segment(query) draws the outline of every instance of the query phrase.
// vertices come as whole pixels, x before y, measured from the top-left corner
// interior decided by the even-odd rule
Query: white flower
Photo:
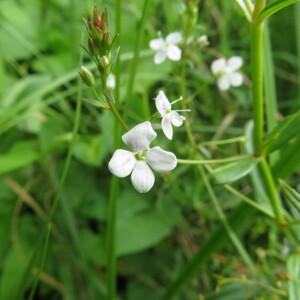
[[[178,46],[177,44],[181,42],[182,38],[182,34],[179,32],[173,32],[175,33],[171,33],[164,39],[165,38],[160,38],[154,39],[150,41],[150,48],[154,50],[156,53],[154,57],[154,60],[155,64],[160,64],[162,63],[168,58],[173,61],[179,61],[181,58],[181,50]]]
[[[116,81],[115,76],[114,74],[110,73],[107,78],[106,83],[106,87],[110,89],[114,89],[116,85]]]
[[[243,81],[243,77],[241,73],[237,71],[241,68],[243,64],[243,60],[241,57],[237,56],[233,56],[227,60],[225,58],[221,58],[216,60],[212,63],[211,68],[213,74],[218,77],[218,85],[219,89],[224,91],[229,89],[231,86],[236,87],[242,85]]]
[[[170,103],[168,99],[163,91],[159,91],[159,92],[155,100],[156,107],[162,118],[162,129],[167,138],[171,140],[173,136],[173,129],[172,125],[176,127],[182,126],[184,120],[186,118],[178,114],[178,111],[189,111],[187,110],[172,110],[172,104],[177,103],[175,102],[179,101],[183,99],[181,98]]]
[[[167,172],[173,170],[177,164],[177,159],[175,154],[166,151],[158,147],[150,148],[150,143],[155,139],[157,135],[153,129],[150,122],[146,121],[137,125],[122,136],[122,141],[132,150],[129,151],[121,149],[117,149],[114,153],[108,165],[110,172],[115,176],[123,178],[131,174],[131,181],[136,190],[142,193],[148,192],[154,184],[155,178],[152,170],[159,172]]]

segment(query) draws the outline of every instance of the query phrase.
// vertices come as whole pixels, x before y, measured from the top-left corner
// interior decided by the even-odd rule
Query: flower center
[[[144,160],[146,159],[146,155],[148,151],[147,149],[141,149],[143,150],[139,150],[134,153],[136,159],[139,160]]]

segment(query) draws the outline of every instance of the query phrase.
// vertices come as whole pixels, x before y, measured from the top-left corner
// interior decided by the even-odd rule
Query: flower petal
[[[181,58],[181,50],[178,46],[174,45],[169,45],[167,49],[167,55],[169,59],[175,61],[179,61]]]
[[[236,87],[242,85],[243,81],[243,77],[241,73],[237,72],[232,72],[234,73],[228,74],[231,85]]]
[[[179,44],[177,43],[181,42],[182,38],[182,34],[179,32],[172,32],[174,33],[169,33],[171,34],[167,35],[166,40],[167,43],[172,44]]]
[[[155,104],[158,111],[161,115],[161,116],[165,116],[164,115],[166,111],[171,109],[171,105],[168,99],[163,91],[159,91],[159,92],[156,98],[155,99]]]
[[[221,59],[218,59],[214,61],[213,62],[211,66],[212,73],[215,75],[219,75],[218,74],[226,72],[226,65],[227,67],[226,60],[223,58],[219,58]]]
[[[154,175],[152,171],[145,161],[136,161],[133,171],[131,175],[131,180],[134,187],[137,191],[141,193],[145,193],[147,192],[153,187],[155,179]]]
[[[132,149],[137,150],[147,149],[152,141],[156,138],[157,134],[156,133],[153,129],[151,124],[148,120],[144,122],[139,124],[134,127],[122,136],[122,141]]]
[[[119,177],[125,177],[129,175],[132,171],[134,167],[136,160],[133,153],[122,149],[117,149],[114,153],[110,161],[109,162],[108,167],[111,173],[116,176]]]
[[[150,41],[149,45],[151,49],[156,50],[156,51],[161,49],[164,48],[165,42],[162,38],[157,38],[159,39],[154,39]]]
[[[169,114],[169,116],[171,119],[171,123],[176,127],[178,127],[182,125],[184,120],[185,120],[185,117],[180,115],[175,111],[171,111]]]
[[[114,74],[110,73],[112,74],[109,74],[107,78],[106,83],[107,88],[114,89],[116,85],[116,80]]]
[[[164,150],[159,147],[155,147],[151,149],[150,149],[147,154],[146,160],[152,169],[158,172],[167,172],[173,170],[177,165],[177,159],[174,153],[170,152]]]
[[[156,64],[160,64],[164,62],[167,57],[167,54],[165,50],[160,50],[157,52],[156,53],[154,57],[154,63]]]
[[[243,64],[243,59],[241,57],[237,56],[232,56],[234,57],[229,58],[227,62],[229,68],[233,71],[235,71],[239,69]]]
[[[167,115],[165,115],[162,119],[162,129],[166,137],[170,140],[172,140],[173,134],[173,130],[170,116],[169,115],[168,113]]]
[[[220,90],[224,91],[229,89],[231,84],[230,83],[230,77],[228,75],[225,75],[221,76],[218,80],[218,86]]]

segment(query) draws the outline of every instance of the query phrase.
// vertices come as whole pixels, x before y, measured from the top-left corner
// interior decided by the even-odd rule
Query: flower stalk
[[[263,32],[264,28],[264,22],[257,22],[256,19],[259,14],[266,6],[266,0],[257,0],[252,17],[251,33],[252,67],[252,90],[253,110],[254,130],[253,139],[255,155],[260,156],[261,148],[264,136],[264,111],[263,88],[263,54],[264,36]],[[275,182],[266,159],[262,159],[259,164],[259,168],[265,185],[266,191],[278,223],[279,224],[284,224],[284,220],[282,207],[280,198],[276,188]]]

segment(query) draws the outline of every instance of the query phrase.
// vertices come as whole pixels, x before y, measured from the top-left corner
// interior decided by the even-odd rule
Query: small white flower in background
[[[163,91],[159,91],[159,92],[155,100],[156,107],[162,118],[162,129],[166,137],[171,140],[173,136],[173,129],[172,125],[176,127],[182,126],[184,120],[186,118],[178,114],[178,111],[189,111],[187,110],[172,110],[172,104],[177,103],[175,102],[179,101],[183,99],[181,98],[170,103],[168,99]]]
[[[106,87],[110,89],[114,89],[116,85],[116,81],[115,76],[114,74],[110,73],[107,78],[106,83]]]
[[[201,46],[207,46],[209,45],[209,41],[207,35],[201,35],[197,40],[197,41],[200,45]]]
[[[213,74],[218,77],[218,81],[217,81],[219,89],[223,91],[228,90],[231,86],[236,87],[242,85],[243,81],[243,77],[241,73],[238,71],[241,67],[243,64],[243,60],[241,57],[237,56],[233,56],[227,60],[225,58],[221,58],[216,60],[212,63],[211,68]]]
[[[173,32],[175,33],[171,33],[164,39],[165,38],[160,38],[154,39],[150,41],[150,48],[156,52],[154,58],[155,65],[156,64],[160,64],[162,63],[168,58],[173,61],[179,61],[181,58],[181,54],[182,54],[181,50],[178,46],[182,39],[182,34],[179,32]]]
[[[109,170],[115,176],[123,178],[131,174],[131,181],[136,190],[141,193],[146,193],[153,187],[155,179],[152,170],[159,172],[167,172],[173,170],[177,165],[177,157],[171,152],[166,151],[158,147],[150,148],[150,143],[156,138],[157,134],[153,129],[150,122],[146,121],[137,125],[122,136],[122,141],[132,150],[129,151],[121,149],[117,149],[114,153],[108,165]]]

